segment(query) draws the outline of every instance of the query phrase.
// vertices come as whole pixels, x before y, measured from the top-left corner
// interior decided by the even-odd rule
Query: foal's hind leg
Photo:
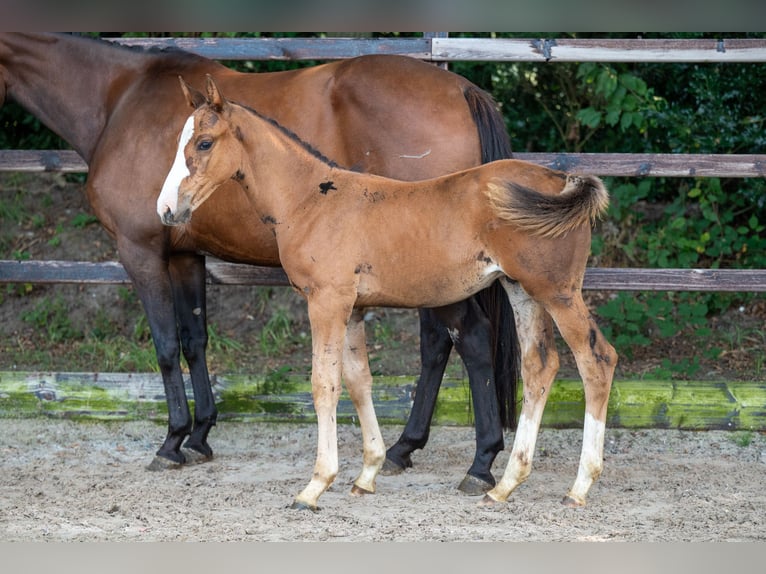
[[[512,451],[504,475],[494,488],[487,493],[482,502],[487,505],[506,501],[514,489],[526,480],[530,474],[537,436],[545,405],[559,365],[551,319],[543,307],[530,298],[518,284],[503,281],[514,311],[522,358],[521,368],[523,383],[523,404],[516,430]]]
[[[350,396],[359,417],[363,440],[363,469],[354,482],[351,494],[358,495],[375,493],[375,479],[385,459],[385,447],[375,413],[372,398],[372,385],[373,379],[370,371],[366,347],[363,313],[355,309],[347,326],[345,347],[343,353],[343,377]]]
[[[211,460],[213,452],[207,441],[208,434],[216,422],[217,412],[206,362],[206,349],[208,340],[206,317],[206,286],[205,257],[194,254],[185,254],[171,256],[169,267],[174,295],[174,302],[182,351],[189,367],[194,397],[194,425],[191,433],[184,446],[186,462]]]
[[[603,449],[607,408],[614,372],[618,357],[613,347],[606,341],[586,307],[578,290],[568,303],[556,298],[548,308],[564,339],[573,352],[584,387],[585,409],[582,449],[577,477],[571,489],[562,502],[569,506],[585,506],[586,496],[593,482],[600,476],[603,466]]]

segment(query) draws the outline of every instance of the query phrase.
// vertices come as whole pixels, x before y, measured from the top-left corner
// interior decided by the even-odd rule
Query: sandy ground
[[[213,432],[214,461],[171,471],[146,471],[164,431],[154,423],[82,423],[42,419],[2,419],[0,424],[3,440],[0,449],[0,541],[652,541],[766,541],[766,435],[713,431],[641,430],[607,429],[604,474],[592,489],[587,507],[570,510],[559,503],[576,475],[581,431],[542,429],[530,480],[516,490],[507,504],[491,509],[479,507],[477,498],[465,496],[456,490],[474,452],[472,428],[436,427],[426,448],[412,455],[416,466],[401,475],[378,477],[378,494],[359,498],[349,496],[350,486],[361,461],[361,433],[355,426],[340,427],[340,475],[330,490],[321,497],[319,513],[290,510],[289,504],[310,478],[315,450],[314,425],[222,423]],[[384,438],[389,445],[399,436],[400,427],[384,426]],[[495,475],[501,474],[509,455],[506,450],[496,460]]]

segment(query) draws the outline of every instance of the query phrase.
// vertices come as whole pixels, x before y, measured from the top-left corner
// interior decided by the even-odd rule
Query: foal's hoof
[[[364,488],[360,487],[355,484],[352,487],[350,495],[357,497],[360,497],[366,495],[374,494],[374,491],[368,490]]]
[[[488,482],[468,474],[467,474],[458,487],[458,490],[467,495],[474,496],[479,496],[486,493],[494,487],[494,485]]]
[[[391,459],[386,458],[379,472],[379,474],[386,476],[393,476],[398,475],[404,472],[405,468],[392,461]]]
[[[485,507],[489,508],[496,507],[502,504],[501,502],[496,500],[487,494],[485,494],[477,505],[481,507]]]
[[[567,495],[562,499],[561,503],[565,506],[572,508],[579,508],[585,506],[585,500],[575,498],[569,495]]]
[[[301,501],[295,500],[290,507],[291,509],[296,510],[308,510],[315,513],[319,511],[319,507],[315,505],[311,505],[307,503]]]
[[[213,459],[212,451],[210,451],[210,454],[206,454],[192,448],[188,448],[184,447],[181,450],[186,460],[185,464],[188,465],[200,464],[209,461]]]
[[[153,460],[146,468],[151,471],[156,471],[175,470],[179,469],[183,466],[184,462],[178,462],[159,456],[155,456]]]

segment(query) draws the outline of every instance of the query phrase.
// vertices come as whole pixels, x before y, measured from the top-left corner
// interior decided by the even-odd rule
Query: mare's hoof
[[[153,460],[146,468],[151,471],[157,471],[174,470],[179,469],[183,466],[184,462],[178,462],[156,455]]]
[[[585,506],[585,500],[579,500],[568,495],[562,499],[561,503],[565,506],[572,508],[579,508]]]
[[[295,500],[290,507],[291,509],[296,510],[308,510],[315,513],[319,511],[318,506],[311,505],[301,501]]]
[[[404,472],[405,468],[392,461],[391,459],[386,458],[379,472],[379,474],[386,476],[393,476],[398,475]]]
[[[351,495],[353,496],[360,497],[364,495],[374,494],[374,491],[371,491],[358,486],[355,483],[352,487],[351,491]]]
[[[467,474],[458,487],[458,490],[467,495],[474,496],[479,496],[484,494],[493,488],[495,485],[488,482],[468,474]]]
[[[183,447],[182,452],[186,460],[186,465],[190,465],[199,464],[213,460],[212,450],[208,455],[192,448]]]

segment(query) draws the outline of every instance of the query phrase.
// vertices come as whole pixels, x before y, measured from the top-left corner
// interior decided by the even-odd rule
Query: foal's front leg
[[[377,420],[372,399],[372,375],[370,371],[367,353],[363,314],[361,310],[354,310],[348,325],[346,335],[346,342],[343,353],[343,378],[359,418],[363,440],[363,469],[354,482],[352,495],[370,494],[375,492],[375,479],[384,462],[386,454],[384,443]]]
[[[352,304],[344,305],[339,296],[335,298],[331,294],[323,300],[308,299],[308,308],[312,337],[312,393],[318,428],[316,459],[312,479],[302,492],[296,497],[292,507],[298,509],[309,509],[314,511],[318,509],[318,499],[331,485],[338,473],[338,450],[336,412],[341,390],[342,355],[347,323],[352,309]]]

